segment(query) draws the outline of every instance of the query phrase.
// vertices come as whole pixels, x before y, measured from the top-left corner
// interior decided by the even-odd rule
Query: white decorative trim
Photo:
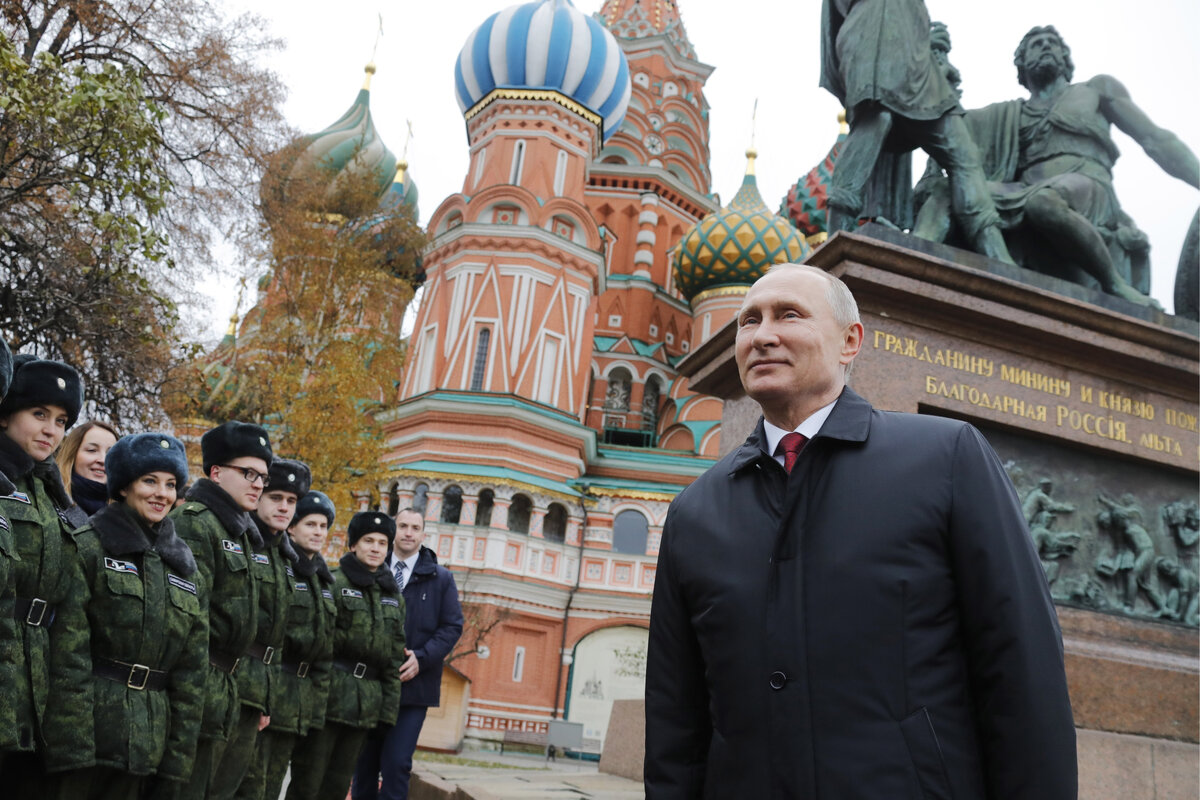
[[[642,230],[637,233],[636,240],[636,245],[645,245],[654,246],[656,242],[656,233],[652,230]]]
[[[633,264],[639,264],[652,265],[654,261],[654,254],[650,251],[639,251],[634,254]]]

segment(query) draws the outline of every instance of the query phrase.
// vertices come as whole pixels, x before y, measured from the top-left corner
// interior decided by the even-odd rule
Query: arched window
[[[416,486],[414,490],[414,497],[412,503],[413,509],[424,515],[427,507],[428,499],[428,490],[429,488],[427,484],[421,483]]]
[[[483,391],[484,385],[490,340],[490,327],[480,327],[478,333],[477,342],[470,386],[470,391]]]
[[[635,510],[625,510],[616,515],[613,526],[613,537],[612,548],[614,552],[628,554],[645,555],[648,537],[648,524],[645,516]]]
[[[490,489],[483,489],[478,496],[478,501],[475,525],[482,527],[486,527],[490,526],[491,518],[494,505],[494,491]]]
[[[546,540],[562,543],[565,539],[567,516],[566,508],[558,503],[551,503],[543,524],[543,535]]]
[[[453,485],[446,488],[443,493],[443,498],[441,518],[441,522],[457,524],[461,518],[462,500],[462,490],[458,485]]]
[[[626,369],[619,367],[611,372],[608,379],[608,386],[604,405],[606,410],[620,412],[629,411],[631,379],[630,373]]]
[[[508,515],[508,530],[518,533],[528,534],[532,505],[532,501],[527,495],[517,494],[513,496]]]
[[[658,377],[650,377],[645,385],[642,408],[642,429],[652,432],[657,430],[658,414],[661,397],[661,392]]]
[[[519,185],[522,173],[526,146],[525,140],[518,140],[515,144],[513,153],[512,166],[510,174],[510,184]]]
[[[568,162],[568,155],[566,151],[560,150],[557,155],[554,182],[554,192],[556,196],[561,196],[563,193]]]

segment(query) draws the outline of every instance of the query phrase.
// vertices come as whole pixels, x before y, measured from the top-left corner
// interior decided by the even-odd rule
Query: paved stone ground
[[[466,764],[454,764],[423,760],[419,752],[415,761],[410,800],[546,800],[550,798],[602,800],[645,800],[642,784],[623,778],[599,773],[595,763],[563,759],[547,764],[541,757],[486,754],[477,754],[481,760]]]

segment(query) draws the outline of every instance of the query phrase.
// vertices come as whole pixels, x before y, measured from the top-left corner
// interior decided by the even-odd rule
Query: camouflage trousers
[[[237,719],[221,758],[215,769],[208,796],[209,800],[234,800],[240,785],[247,774],[253,759],[261,714],[259,710],[249,706],[241,705]]]
[[[283,784],[295,745],[300,740],[297,735],[273,730],[269,727],[259,734],[259,751],[251,775],[256,770],[261,774],[262,790],[259,796],[265,800],[277,800],[280,796]]]
[[[292,754],[292,773],[286,800],[345,800],[355,771],[359,755],[369,731],[326,721],[325,727],[298,740]]]
[[[52,776],[48,781],[54,787],[42,797],[55,800],[143,800],[149,778],[142,776],[135,776],[111,767],[101,766],[94,766]]]

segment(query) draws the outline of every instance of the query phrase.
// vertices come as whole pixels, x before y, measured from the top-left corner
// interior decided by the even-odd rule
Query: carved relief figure
[[[1161,557],[1155,561],[1161,585],[1165,592],[1164,605],[1157,616],[1183,622],[1190,626],[1197,626],[1200,622],[1200,579],[1194,571],[1180,565],[1177,560]]]
[[[1051,530],[1055,523],[1056,517],[1048,511],[1043,511],[1036,516],[1030,527],[1031,533],[1049,585],[1053,585],[1059,574],[1059,560],[1066,559],[1073,554],[1081,539],[1081,534],[1074,532],[1059,532]]]
[[[1200,539],[1200,506],[1196,502],[1176,501],[1163,506],[1160,513],[1163,524],[1176,544],[1180,564],[1197,572],[1196,558],[1197,554],[1197,543]]]
[[[1101,492],[1097,498],[1108,510],[1099,515],[1100,526],[1112,532],[1118,552],[1111,562],[1111,572],[1106,570],[1104,559],[1096,567],[1101,573],[1117,577],[1124,611],[1132,615],[1139,590],[1147,597],[1156,612],[1163,608],[1164,602],[1161,596],[1152,585],[1152,576],[1154,564],[1154,544],[1148,532],[1140,523],[1142,517],[1141,510],[1135,499],[1130,494],[1123,495],[1119,504]]]

